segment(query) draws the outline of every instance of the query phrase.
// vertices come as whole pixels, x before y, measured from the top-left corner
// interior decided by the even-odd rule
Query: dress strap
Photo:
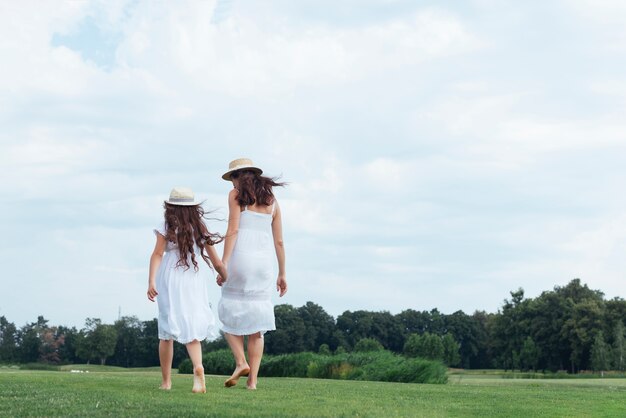
[[[274,215],[276,203],[276,199],[274,199],[272,206],[271,214]]]

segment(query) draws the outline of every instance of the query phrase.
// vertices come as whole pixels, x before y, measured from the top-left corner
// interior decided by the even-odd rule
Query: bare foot
[[[253,385],[247,385],[247,389],[250,390],[255,390],[257,389],[255,384]]]
[[[171,382],[165,383],[167,382],[162,382],[162,383],[159,388],[159,389],[164,390],[170,390],[171,388]]]
[[[194,382],[192,390],[193,393],[206,393],[205,381],[204,370],[202,366],[197,366],[194,370]]]
[[[236,385],[238,381],[241,376],[247,376],[249,373],[250,369],[248,365],[246,363],[246,365],[239,367],[237,367],[230,378],[224,383],[225,387],[231,387]]]

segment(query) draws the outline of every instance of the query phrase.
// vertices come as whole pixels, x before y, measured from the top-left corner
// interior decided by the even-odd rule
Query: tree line
[[[557,286],[533,298],[525,298],[523,289],[512,291],[496,314],[479,310],[469,315],[460,310],[450,314],[444,314],[435,309],[423,311],[408,309],[394,315],[388,312],[347,311],[335,318],[311,301],[298,308],[287,304],[275,306],[276,330],[265,335],[265,349],[268,354],[307,352],[334,353],[350,352],[369,344],[377,344],[384,349],[409,356],[438,359],[450,366],[472,369],[497,368],[509,370],[536,370],[549,371],[566,370],[573,373],[583,370],[626,370],[626,353],[624,324],[626,320],[626,300],[619,298],[606,300],[602,292],[590,289],[575,278],[565,286]],[[2,316],[0,320],[0,362],[42,362],[54,364],[95,362],[126,367],[158,366],[157,320],[141,321],[133,316],[122,317],[112,324],[105,324],[95,318],[88,318],[83,328],[49,325],[44,316],[19,328]],[[204,352],[227,347],[224,339],[204,344]],[[186,357],[185,346],[176,343],[174,365]]]

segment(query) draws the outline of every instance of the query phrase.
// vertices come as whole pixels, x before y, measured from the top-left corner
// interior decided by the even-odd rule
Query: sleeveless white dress
[[[188,261],[191,268],[176,267],[179,258],[178,247],[175,243],[168,242],[167,246],[157,273],[155,282],[158,294],[157,299],[159,313],[158,318],[158,333],[161,340],[175,340],[181,343],[186,344],[196,340],[212,340],[219,337],[219,332],[216,321],[209,302],[209,284],[213,282],[211,270],[202,257],[198,246],[194,245],[195,258],[198,265],[198,272],[194,270],[190,255]],[[155,234],[166,236],[165,224],[154,230]]]
[[[218,317],[223,324],[222,331],[234,335],[246,335],[275,330],[275,322],[273,306],[271,299],[272,291],[275,287],[276,278],[274,273],[275,261],[275,253],[273,241],[272,225],[275,203],[270,214],[255,212],[246,208],[241,212],[238,232],[233,252],[228,265],[228,279],[222,286],[222,294],[218,307]]]

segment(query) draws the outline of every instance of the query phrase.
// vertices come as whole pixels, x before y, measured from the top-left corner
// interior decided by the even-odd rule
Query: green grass
[[[160,373],[153,368],[118,371],[114,368],[103,368],[89,365],[90,373],[71,373],[67,371],[35,371],[0,368],[0,416],[235,416],[366,417],[439,416],[522,417],[531,416],[554,417],[600,416],[605,417],[626,417],[626,379],[504,379],[496,375],[473,375],[469,373],[451,375],[447,385],[439,385],[287,378],[260,378],[258,391],[247,391],[242,383],[236,387],[228,389],[222,387],[224,376],[207,376],[207,394],[195,395],[190,392],[193,377],[186,375],[173,375],[173,390],[168,392],[156,389],[160,382]]]

